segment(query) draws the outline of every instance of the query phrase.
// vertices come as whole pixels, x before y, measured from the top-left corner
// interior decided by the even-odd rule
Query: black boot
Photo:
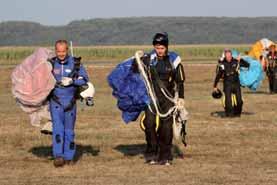
[[[146,163],[152,164],[156,163],[157,159],[157,156],[158,146],[154,145],[156,146],[152,146],[148,145],[147,146],[145,153],[145,159]]]
[[[63,167],[65,163],[65,161],[62,157],[58,157],[56,158],[55,158],[53,163],[56,168],[61,167]]]

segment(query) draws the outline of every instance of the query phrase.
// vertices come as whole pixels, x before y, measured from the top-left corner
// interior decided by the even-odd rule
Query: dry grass
[[[126,126],[121,120],[120,113],[116,108],[116,103],[106,82],[106,76],[112,68],[89,68],[90,75],[97,89],[96,100],[96,106],[92,109],[79,107],[79,111],[76,130],[78,149],[77,156],[78,160],[75,166],[69,166],[59,169],[55,169],[52,164],[51,153],[51,138],[40,134],[37,129],[30,126],[28,122],[28,118],[15,104],[10,92],[10,75],[12,68],[1,68],[0,93],[0,181],[1,185],[28,184],[90,184],[117,185],[121,184],[140,185],[190,185],[216,184],[237,185],[259,185],[264,184],[273,185],[277,184],[277,118],[276,113],[277,95],[267,95],[267,80],[257,94],[244,89],[244,113],[240,119],[225,119],[211,116],[211,113],[223,110],[219,102],[210,98],[214,68],[214,66],[185,65],[187,80],[186,86],[186,101],[190,116],[188,128],[189,133],[188,138],[189,145],[185,150],[180,144],[176,144],[184,153],[185,159],[177,158],[177,152],[175,151],[174,165],[169,167],[149,166],[145,164],[142,153],[144,149],[144,135],[136,122]]]

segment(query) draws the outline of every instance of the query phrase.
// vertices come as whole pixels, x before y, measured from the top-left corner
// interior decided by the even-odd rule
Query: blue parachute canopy
[[[237,58],[240,54],[237,50],[233,49],[231,50],[233,58]]]
[[[113,90],[113,96],[117,98],[118,102],[117,103],[118,108],[122,111],[122,117],[125,123],[128,123],[137,119],[140,114],[147,106],[151,102],[149,97],[143,80],[139,73],[134,73],[132,69],[132,65],[134,58],[130,58],[123,62],[118,65],[109,75],[107,80],[110,86]]]
[[[250,64],[249,68],[240,67],[240,73],[239,77],[241,86],[247,87],[252,90],[255,91],[256,91],[259,86],[260,86],[263,79],[264,79],[264,75],[261,63],[258,61],[249,56],[243,56],[242,58],[247,62]],[[232,50],[232,56],[235,58],[237,58],[239,54],[239,52],[235,50]]]
[[[264,79],[264,75],[261,63],[258,61],[248,56],[241,57],[250,64],[249,68],[248,69],[243,67],[240,68],[240,77],[239,75],[241,85],[244,86],[245,86],[254,91],[258,90],[257,89],[261,84],[262,80]]]

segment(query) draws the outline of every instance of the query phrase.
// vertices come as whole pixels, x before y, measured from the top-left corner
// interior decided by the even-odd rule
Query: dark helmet
[[[217,91],[213,91],[212,93],[212,97],[216,99],[220,99],[221,98],[223,94],[222,94],[221,90],[217,89]]]
[[[159,44],[164,46],[168,47],[169,41],[168,36],[169,35],[165,32],[161,33],[156,33],[154,37],[153,36],[153,40],[152,44],[155,45]]]

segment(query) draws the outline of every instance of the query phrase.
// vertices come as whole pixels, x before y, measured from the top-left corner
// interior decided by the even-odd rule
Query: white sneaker
[[[173,165],[172,164],[172,162],[168,160],[164,160],[166,161],[162,161],[158,164],[162,165],[169,166]]]
[[[150,165],[156,165],[158,162],[155,160],[151,160],[147,163]]]

